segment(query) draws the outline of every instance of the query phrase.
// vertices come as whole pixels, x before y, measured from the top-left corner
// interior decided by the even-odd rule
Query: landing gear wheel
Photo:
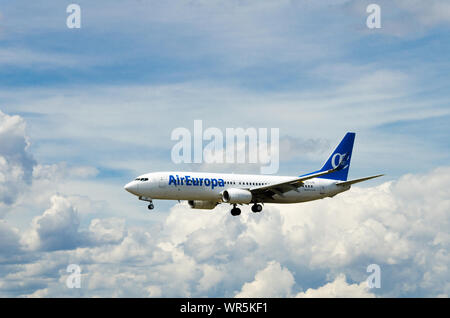
[[[241,210],[238,208],[235,208],[231,209],[231,215],[236,216],[240,215],[241,214]]]
[[[262,206],[261,204],[257,204],[255,203],[251,208],[252,212],[257,213],[262,211]]]
[[[148,209],[150,210],[154,209],[154,207],[153,203],[151,203],[148,205]]]

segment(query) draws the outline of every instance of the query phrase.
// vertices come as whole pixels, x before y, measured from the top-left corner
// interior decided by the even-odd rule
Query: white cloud
[[[415,0],[379,0],[375,3],[381,7],[381,29],[376,29],[377,33],[387,34],[402,37],[421,37],[433,28],[439,26],[450,26],[450,4],[444,0],[431,0],[427,1]],[[361,1],[352,0],[347,2],[351,5],[346,5],[345,8],[351,8],[355,16],[367,17],[370,14],[365,12],[368,5],[375,2],[369,0]],[[362,22],[361,26],[366,34],[374,33],[372,29],[368,29]]]
[[[279,263],[274,261],[268,263],[266,268],[256,273],[254,281],[244,284],[241,291],[234,297],[241,298],[268,297],[276,298],[277,297],[289,297],[291,292],[292,286],[294,285],[295,281],[293,276],[287,268],[283,268]]]
[[[162,297],[161,287],[152,285],[147,288],[148,294],[149,297],[156,298]]]
[[[280,139],[280,160],[285,161],[293,159],[302,159],[315,157],[320,156],[325,157],[330,149],[330,145],[328,141],[324,139],[305,139],[297,137],[287,136],[282,136]]]
[[[217,266],[213,266],[208,264],[204,264],[202,269],[203,273],[203,275],[198,282],[198,284],[197,288],[199,292],[207,292],[211,289],[218,285],[225,277],[226,279],[226,275],[223,271],[223,269],[221,269]]]
[[[80,229],[81,218],[76,205],[81,204],[77,198],[67,197],[59,194],[50,196],[50,202],[51,206],[45,210],[43,214],[36,217],[32,220],[32,225],[30,230],[26,231],[21,239],[21,243],[30,251],[40,250],[44,251],[63,250],[68,250],[86,246],[100,246],[106,244],[120,244],[126,235],[125,220],[117,218],[96,218],[92,219],[87,230]],[[89,203],[85,201],[80,201],[83,204]]]
[[[334,198],[294,205],[266,205],[262,214],[254,214],[243,208],[243,214],[236,218],[231,217],[227,206],[220,206],[212,211],[190,210],[186,204],[176,204],[166,216],[129,227],[130,215],[122,213],[123,217],[112,217],[88,197],[64,194],[69,184],[80,183],[80,187],[90,185],[91,180],[82,178],[98,173],[86,165],[72,172],[66,164],[57,163],[53,165],[34,165],[33,182],[24,193],[34,202],[39,202],[40,215],[32,215],[31,227],[27,230],[17,228],[2,221],[0,251],[10,264],[0,269],[0,282],[4,295],[41,296],[65,295],[74,296],[73,291],[65,289],[66,266],[71,263],[82,264],[84,287],[77,295],[92,296],[220,296],[291,297],[301,288],[305,290],[300,296],[330,295],[359,296],[398,296],[407,295],[440,296],[449,295],[448,272],[449,223],[450,167],[441,167],[424,174],[408,174],[395,181],[387,181],[378,186],[363,188],[356,187]],[[363,283],[351,284],[346,281],[364,282],[367,276],[364,268],[373,262],[381,266],[382,288],[365,294]],[[19,118],[12,120],[4,116],[9,123],[2,127],[16,127],[3,135],[24,142],[23,121]],[[21,154],[16,159],[30,156],[22,146],[5,154]],[[54,183],[66,185],[59,194],[55,194]],[[24,209],[24,202],[22,198],[15,203],[15,209]],[[326,283],[328,277],[337,277],[332,283]],[[8,254],[16,254],[14,258],[8,258]],[[312,284],[321,288],[309,288]]]
[[[98,170],[94,167],[90,166],[68,166],[66,162],[61,162],[56,164],[46,165],[38,164],[34,166],[33,171],[33,178],[38,180],[41,179],[55,181],[61,181],[62,178],[85,178],[94,177],[98,174]]]
[[[21,251],[20,236],[20,231],[12,227],[3,220],[0,219],[0,262],[7,261],[10,256],[16,254]]]
[[[110,244],[119,243],[123,239],[126,234],[125,223],[125,219],[113,218],[109,218],[107,219],[93,219],[91,222],[89,227],[90,237],[95,243],[96,245],[101,244]]]
[[[19,116],[9,116],[0,111],[0,213],[2,213],[2,205],[10,206],[15,202],[19,194],[23,192],[28,186],[31,181],[33,167],[35,163],[34,159],[28,151],[29,141],[25,131],[26,127],[25,121]]]
[[[399,165],[414,169],[415,173],[376,187],[358,188],[329,200],[286,206],[266,205],[263,213],[256,215],[244,210],[240,218],[231,218],[225,205],[208,212],[191,210],[184,204],[176,205],[167,212],[146,215],[118,185],[102,180],[91,180],[101,172],[99,164],[116,169],[148,170],[148,155],[166,151],[171,129],[192,124],[193,119],[203,118],[206,125],[223,128],[230,125],[225,119],[233,114],[233,126],[281,127],[282,152],[292,156],[293,151],[326,151],[324,140],[351,127],[359,132],[393,121],[448,115],[445,100],[423,100],[417,93],[430,92],[430,86],[420,87],[427,75],[422,69],[390,68],[382,61],[360,66],[344,62],[333,67],[312,61],[346,60],[345,51],[355,49],[347,44],[360,39],[347,29],[358,24],[365,32],[365,3],[358,1],[356,19],[343,24],[335,10],[357,2],[344,0],[301,3],[294,1],[236,1],[184,1],[173,3],[145,1],[136,6],[87,4],[83,14],[92,14],[90,29],[114,29],[117,36],[133,36],[142,43],[160,43],[157,53],[166,52],[165,58],[186,60],[206,57],[209,75],[209,57],[221,65],[211,73],[221,73],[221,80],[165,84],[113,86],[101,85],[49,88],[8,87],[0,92],[9,110],[26,114],[38,111],[42,116],[36,117],[28,128],[39,142],[35,146],[36,158],[46,158],[38,165],[29,152],[29,142],[23,117],[0,114],[0,215],[10,217],[0,221],[0,295],[60,296],[210,296],[257,295],[292,296],[300,287],[307,291],[298,295],[364,295],[363,283],[351,284],[346,281],[364,282],[367,264],[375,262],[382,265],[383,288],[372,293],[383,296],[444,296],[450,293],[448,274],[450,169],[443,167],[422,175],[416,173],[439,153],[423,151],[422,144],[410,146],[411,136],[400,141],[398,136],[378,136],[364,145],[369,160],[363,161],[370,168]],[[382,32],[404,36],[449,23],[448,3],[436,0],[428,1],[382,1]],[[123,52],[105,58],[89,57],[89,47],[83,57],[36,50],[32,47],[0,49],[0,67],[24,67],[36,70],[85,68],[113,63]],[[44,5],[18,4],[2,10],[8,17],[1,36],[15,38],[19,31],[29,35],[61,28],[61,18],[52,1]],[[293,79],[291,92],[261,89],[251,92],[240,82],[229,84],[236,72],[249,74],[252,84],[256,77],[273,76]],[[76,294],[65,288],[66,267],[69,262],[82,264],[84,288]],[[151,156],[152,170],[166,169],[167,160]],[[125,28],[115,28],[124,21],[110,17],[133,17]],[[147,32],[150,23],[154,30],[163,24],[167,33]],[[84,165],[72,165],[81,158],[91,161]],[[63,153],[70,163],[57,162]],[[321,65],[309,73],[306,65]],[[270,69],[254,75],[261,65]],[[399,61],[394,48],[392,63]],[[402,160],[413,153],[416,160]]]
[[[184,203],[175,205],[165,220],[150,227],[139,226],[127,227],[124,219],[98,217],[91,219],[86,229],[79,223],[89,215],[77,213],[76,203],[61,194],[50,197],[51,206],[40,216],[34,218],[31,230],[25,233],[9,228],[4,232],[7,251],[19,250],[18,237],[34,242],[34,260],[27,266],[18,264],[13,275],[9,270],[0,272],[0,280],[5,291],[24,291],[23,295],[58,295],[75,296],[65,286],[65,267],[70,263],[81,264],[83,271],[83,287],[78,295],[91,296],[195,296],[284,297],[357,297],[414,295],[443,296],[448,294],[448,236],[449,222],[447,213],[450,182],[448,167],[443,167],[422,175],[407,175],[396,181],[389,181],[375,187],[355,188],[332,199],[293,205],[266,205],[263,213],[253,214],[245,208],[241,217],[231,217],[225,205],[211,211],[190,210]],[[367,264],[378,263],[381,267],[382,289],[367,291],[365,285]],[[329,277],[336,278],[327,284]],[[42,250],[48,251],[43,257]]]
[[[425,26],[433,26],[441,24],[450,24],[450,3],[444,0],[430,0],[425,2],[418,0],[396,0],[395,3],[400,9],[404,10],[413,14],[413,16]]]
[[[69,249],[76,247],[79,243],[79,237],[78,230],[80,222],[78,214],[75,208],[67,198],[59,195],[54,195],[50,198],[51,206],[42,215],[33,219],[31,232],[28,241],[32,249],[52,250]]]
[[[81,156],[88,159],[94,165],[99,161],[103,167],[121,170],[147,171],[148,161],[142,159],[147,155],[152,161],[152,169],[157,170],[173,169],[175,165],[167,159],[174,143],[170,142],[171,131],[177,127],[193,128],[193,119],[203,118],[204,127],[216,127],[223,130],[231,125],[221,119],[233,114],[240,114],[232,120],[235,127],[250,125],[263,128],[280,128],[281,142],[281,160],[292,160],[292,147],[306,151],[329,152],[330,138],[340,138],[350,127],[361,136],[372,136],[369,128],[400,120],[419,120],[433,116],[448,115],[448,109],[443,108],[440,102],[424,103],[411,96],[418,86],[414,76],[407,71],[384,69],[377,65],[364,67],[349,67],[343,77],[338,69],[330,71],[340,79],[326,88],[303,90],[293,92],[277,92],[253,93],[233,85],[227,87],[204,82],[194,82],[163,85],[129,85],[125,88],[102,85],[88,88],[46,89],[19,89],[1,92],[10,99],[14,99],[10,106],[21,112],[32,112],[37,109],[46,114],[45,118],[34,119],[31,133],[38,140],[43,140],[36,148],[38,155],[51,159],[60,158],[63,153],[65,159],[74,162]],[[421,145],[412,143],[411,139],[396,135],[388,139],[381,135],[366,139],[365,152],[389,151],[395,154],[389,161],[390,166],[398,163],[405,152],[417,152],[420,160],[431,160],[437,153],[426,154],[418,149]],[[89,177],[96,176],[95,168],[89,166],[83,169],[70,166],[72,173],[80,172]],[[325,70],[319,70],[310,76],[321,80],[330,73]],[[383,166],[385,163],[368,155],[366,164]],[[214,166],[218,170],[233,170],[230,166]],[[177,109],[177,116],[173,116],[167,109]],[[274,108],[279,112],[276,119],[271,114]],[[300,114],[293,125],[292,114]],[[152,130],[141,130],[151,122]],[[312,142],[302,143],[308,141],[325,141],[314,146]],[[404,145],[401,153],[398,148],[400,142]],[[321,123],[321,129],[316,133],[316,126]],[[324,159],[310,156],[321,163]],[[123,113],[123,105],[127,105],[127,112]],[[149,121],[149,118],[158,118],[158,121]],[[255,113],[260,114],[255,122]],[[216,105],[212,113],[211,105]],[[177,169],[184,168],[177,164]],[[401,165],[406,166],[403,159]]]
[[[347,284],[345,275],[341,274],[342,275],[337,276],[334,281],[327,284],[316,289],[309,288],[305,292],[301,292],[296,295],[296,297],[301,298],[371,298],[376,297],[370,292],[366,282],[362,282],[359,284]]]
[[[93,59],[87,59],[76,55],[46,52],[33,51],[33,50],[21,48],[14,48],[8,47],[7,49],[3,48],[0,49],[0,67],[10,66],[29,67],[33,67],[35,71],[38,68],[42,69],[45,68],[57,68],[64,67],[68,68],[81,67],[86,67],[92,64]]]

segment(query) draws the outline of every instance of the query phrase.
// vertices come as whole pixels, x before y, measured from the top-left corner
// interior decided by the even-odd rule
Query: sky
[[[450,104],[450,5],[449,1],[389,0],[367,1],[345,0],[305,1],[234,0],[118,1],[76,1],[81,9],[81,28],[68,28],[66,7],[73,2],[55,1],[0,1],[0,297],[448,297],[450,291],[449,258],[450,208]],[[123,185],[140,174],[152,171],[175,170],[258,173],[258,165],[176,164],[171,161],[171,132],[181,126],[193,131],[194,120],[202,120],[204,128],[279,128],[280,140],[280,166],[277,174],[294,176],[318,170],[347,131],[357,132],[349,178],[355,178],[384,173],[384,177],[361,184],[334,198],[294,205],[265,205],[263,213],[253,214],[245,206],[240,217],[231,217],[228,206],[220,206],[211,211],[191,210],[186,203],[155,201],[155,210],[149,213],[145,204],[124,191]],[[366,7],[373,2],[381,7],[381,28],[368,29]],[[81,288],[67,288],[68,266],[76,263],[81,270]],[[367,288],[368,265],[377,264],[381,271],[381,288]]]

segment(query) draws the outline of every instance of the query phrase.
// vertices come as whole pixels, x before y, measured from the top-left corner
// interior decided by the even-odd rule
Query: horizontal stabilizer
[[[384,174],[379,174],[381,175],[377,175],[363,178],[357,179],[346,181],[336,183],[336,185],[345,186],[350,185],[361,182],[365,181],[382,176],[384,176]]]

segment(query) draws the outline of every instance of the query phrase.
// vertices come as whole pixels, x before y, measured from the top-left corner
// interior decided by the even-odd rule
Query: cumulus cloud
[[[128,226],[126,218],[108,217],[100,214],[101,209],[88,199],[82,200],[77,196],[45,192],[30,186],[30,197],[34,197],[38,192],[47,205],[39,215],[33,217],[29,230],[19,230],[2,221],[0,225],[0,261],[12,263],[0,270],[0,283],[3,295],[40,296],[134,296],[163,297],[167,296],[308,297],[434,296],[447,296],[450,290],[448,279],[449,247],[450,167],[441,167],[424,174],[408,174],[395,181],[387,181],[377,186],[362,188],[356,187],[331,199],[292,205],[266,205],[263,213],[255,214],[244,209],[241,217],[230,217],[228,206],[220,206],[212,211],[191,210],[185,203],[174,205],[166,216],[158,222]],[[51,165],[34,165],[33,180],[40,185],[61,175],[95,175],[95,169],[81,168],[72,172],[63,164]],[[76,294],[65,287],[66,268],[71,263],[80,264],[82,271],[82,289]],[[366,267],[373,263],[381,266],[382,285],[380,289],[368,290],[365,281],[367,277]],[[25,265],[20,258],[9,258],[14,254],[27,255]]]
[[[374,294],[370,293],[366,282],[362,282],[359,284],[347,284],[345,275],[341,274],[334,281],[327,284],[316,289],[309,288],[305,292],[301,292],[296,295],[296,297],[301,298],[366,298],[372,298],[376,296]]]
[[[36,162],[28,151],[29,141],[25,131],[26,127],[25,121],[19,116],[10,116],[0,111],[0,205],[12,205],[16,200],[18,195],[22,192],[24,188],[31,183],[33,167]]]
[[[356,129],[378,126],[389,120],[419,119],[447,114],[440,99],[417,99],[416,79],[432,83],[422,72],[416,78],[403,59],[404,42],[384,59],[379,46],[372,46],[377,58],[368,64],[370,55],[355,62],[351,42],[366,48],[368,42],[348,30],[362,28],[364,35],[377,31],[399,35],[411,34],[449,23],[448,4],[443,1],[382,1],[382,30],[368,30],[364,24],[367,2],[343,0],[309,2],[237,1],[146,2],[125,8],[120,4],[111,4],[105,9],[102,3],[85,4],[97,15],[90,27],[105,29],[105,23],[113,28],[119,20],[109,18],[117,13],[133,18],[117,35],[133,42],[142,38],[129,30],[143,30],[150,46],[133,51],[133,61],[163,56],[170,61],[207,60],[207,69],[195,68],[195,74],[176,68],[176,78],[197,78],[200,82],[142,85],[99,85],[81,89],[8,87],[1,92],[9,108],[29,114],[39,109],[46,119],[33,121],[34,137],[41,140],[40,154],[51,158],[70,157],[69,163],[36,163],[31,154],[24,120],[19,116],[0,115],[0,215],[20,214],[14,222],[0,221],[0,296],[224,296],[247,295],[283,297],[296,296],[449,296],[448,276],[450,169],[444,167],[422,174],[412,174],[377,186],[357,187],[332,199],[293,205],[266,205],[263,213],[253,214],[245,208],[240,218],[230,217],[227,205],[211,211],[191,211],[186,204],[177,204],[165,213],[145,215],[128,205],[120,206],[122,187],[101,180],[95,187],[85,179],[97,176],[100,168],[71,165],[83,155],[92,162],[123,169],[148,169],[149,157],[155,170],[168,163],[161,154],[155,158],[155,153],[166,151],[169,131],[201,113],[210,126],[224,127],[224,118],[234,113],[234,124],[284,128],[280,151],[287,156],[326,151],[323,139],[298,139],[298,131],[326,136],[351,124]],[[100,60],[95,46],[82,57],[10,47],[0,50],[0,64],[9,68],[30,68],[44,70],[85,65],[114,65],[128,53],[119,51]],[[60,16],[52,1],[25,16],[9,14],[8,29],[27,33],[36,19],[49,21],[40,30],[60,30]],[[416,162],[431,163],[433,154],[427,151],[409,151],[390,138],[383,141],[383,150],[390,148],[389,162],[398,154],[415,153],[418,157],[410,163],[417,172]],[[65,288],[66,268],[69,263],[79,263],[83,271],[81,291]],[[382,289],[365,291],[366,266],[373,263],[381,265]],[[147,23],[167,28],[171,41],[161,41],[158,34],[145,32]],[[342,23],[340,8],[357,6],[354,18]],[[436,54],[426,68],[441,75],[442,62]],[[102,79],[86,69],[73,76],[92,82]],[[336,69],[326,65],[331,54],[342,63]],[[414,45],[412,56],[420,60],[422,47]],[[381,157],[374,156],[365,163],[383,165]],[[315,73],[308,73],[309,65],[324,65]],[[152,130],[143,130],[150,118],[155,118]],[[218,86],[211,78],[211,73],[222,76]],[[435,91],[433,84],[427,84],[419,90]],[[103,206],[93,201],[92,194],[104,201]],[[7,5],[6,12],[22,11]],[[128,160],[117,156],[119,147]],[[406,170],[409,163],[396,159]],[[287,88],[286,84],[295,89],[277,91],[278,87]],[[346,36],[346,41],[337,40],[337,34]],[[293,125],[292,114],[301,114]],[[15,38],[19,34],[13,32],[5,38]],[[107,214],[115,208],[115,218]],[[127,116],[121,110],[126,103]],[[317,123],[326,123],[317,131]],[[258,87],[256,94],[248,88]]]
[[[43,250],[50,250],[71,249],[78,245],[79,241],[78,229],[80,222],[76,209],[67,198],[59,195],[55,195],[50,198],[51,206],[40,216],[33,219],[32,228],[29,241],[33,249],[39,248]]]
[[[20,234],[19,230],[12,227],[3,220],[0,220],[0,262],[8,260],[8,256],[16,254],[20,251],[22,247],[20,243]]]
[[[63,250],[69,250],[85,246],[96,246],[106,244],[116,244],[121,242],[124,237],[126,232],[125,223],[123,219],[115,218],[98,218],[92,219],[87,230],[80,229],[81,218],[77,208],[77,201],[72,198],[61,195],[53,195],[50,199],[50,207],[45,210],[43,214],[38,216],[33,219],[31,229],[24,234],[21,239],[24,246],[31,251],[36,250],[48,251]]]
[[[121,242],[124,237],[126,233],[125,224],[125,220],[117,218],[109,218],[99,219],[97,218],[92,220],[89,227],[90,239],[93,242],[97,245],[100,244],[112,244]]]
[[[267,297],[289,297],[293,286],[295,282],[294,278],[290,271],[286,268],[282,268],[278,262],[270,262],[264,269],[256,273],[254,281],[244,284],[241,291],[234,297],[240,298]]]

